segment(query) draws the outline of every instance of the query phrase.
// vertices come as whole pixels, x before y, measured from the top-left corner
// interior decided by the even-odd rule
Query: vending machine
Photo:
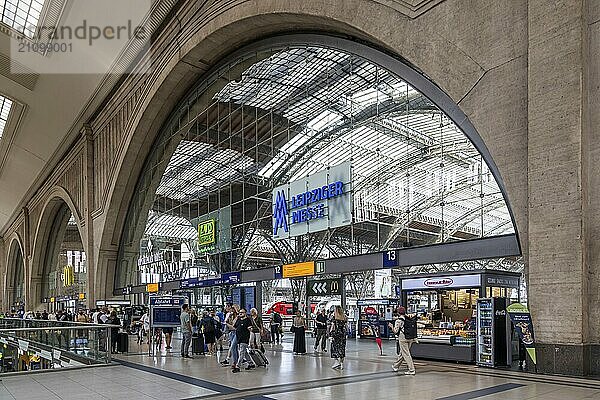
[[[492,298],[482,298],[477,300],[477,364],[482,366],[495,367],[510,366],[511,357],[510,326],[509,317],[506,310],[507,303],[507,299],[502,297],[496,297]]]

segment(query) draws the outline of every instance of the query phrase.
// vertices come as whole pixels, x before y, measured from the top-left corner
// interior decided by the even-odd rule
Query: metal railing
[[[0,320],[0,342],[25,352],[36,354],[54,364],[62,367],[97,364],[106,364],[111,362],[111,329],[117,326],[102,324],[102,325],[61,321],[35,320],[4,318]]]

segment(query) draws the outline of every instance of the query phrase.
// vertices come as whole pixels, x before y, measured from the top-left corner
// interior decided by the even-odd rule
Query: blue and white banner
[[[352,183],[351,174],[351,162],[346,162],[303,178],[275,188],[272,193],[272,199],[273,211],[272,215],[273,229],[273,238],[277,240],[329,229],[350,224],[352,219],[351,206],[351,187]]]

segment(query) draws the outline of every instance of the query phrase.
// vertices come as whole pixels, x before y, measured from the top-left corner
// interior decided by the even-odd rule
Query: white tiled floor
[[[417,361],[417,376],[411,377],[393,373],[391,369],[394,351],[393,342],[385,343],[385,350],[389,356],[378,356],[374,344],[349,340],[345,371],[331,370],[332,361],[327,354],[295,356],[291,353],[291,343],[286,342],[283,346],[267,346],[267,355],[271,362],[269,368],[232,374],[229,368],[218,366],[217,357],[197,357],[192,360],[181,359],[176,351],[152,357],[141,355],[120,356],[123,360],[153,368],[149,372],[121,365],[4,377],[0,383],[0,400],[14,400],[61,399],[65,400],[112,399],[174,400],[195,398],[207,396],[222,399],[256,398],[261,395],[271,399],[364,399],[383,398],[406,399],[435,399],[459,395],[455,400],[476,398],[471,392],[510,383],[522,385],[502,392],[486,395],[484,399],[538,399],[542,400],[585,399],[600,399],[600,381],[560,378],[485,369],[469,366]],[[180,374],[171,378],[159,375],[160,369]],[[210,390],[206,387],[220,391],[224,388],[214,388],[211,382],[228,388],[228,393]],[[132,343],[131,351],[139,351],[137,345]],[[182,382],[181,377],[197,378]]]

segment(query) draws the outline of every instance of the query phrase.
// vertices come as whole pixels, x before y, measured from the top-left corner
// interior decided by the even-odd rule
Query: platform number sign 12
[[[274,269],[274,279],[282,279],[283,277],[283,275],[282,266],[275,266]]]
[[[399,264],[398,255],[398,251],[396,250],[389,250],[383,252],[383,267],[386,268],[397,267]]]

